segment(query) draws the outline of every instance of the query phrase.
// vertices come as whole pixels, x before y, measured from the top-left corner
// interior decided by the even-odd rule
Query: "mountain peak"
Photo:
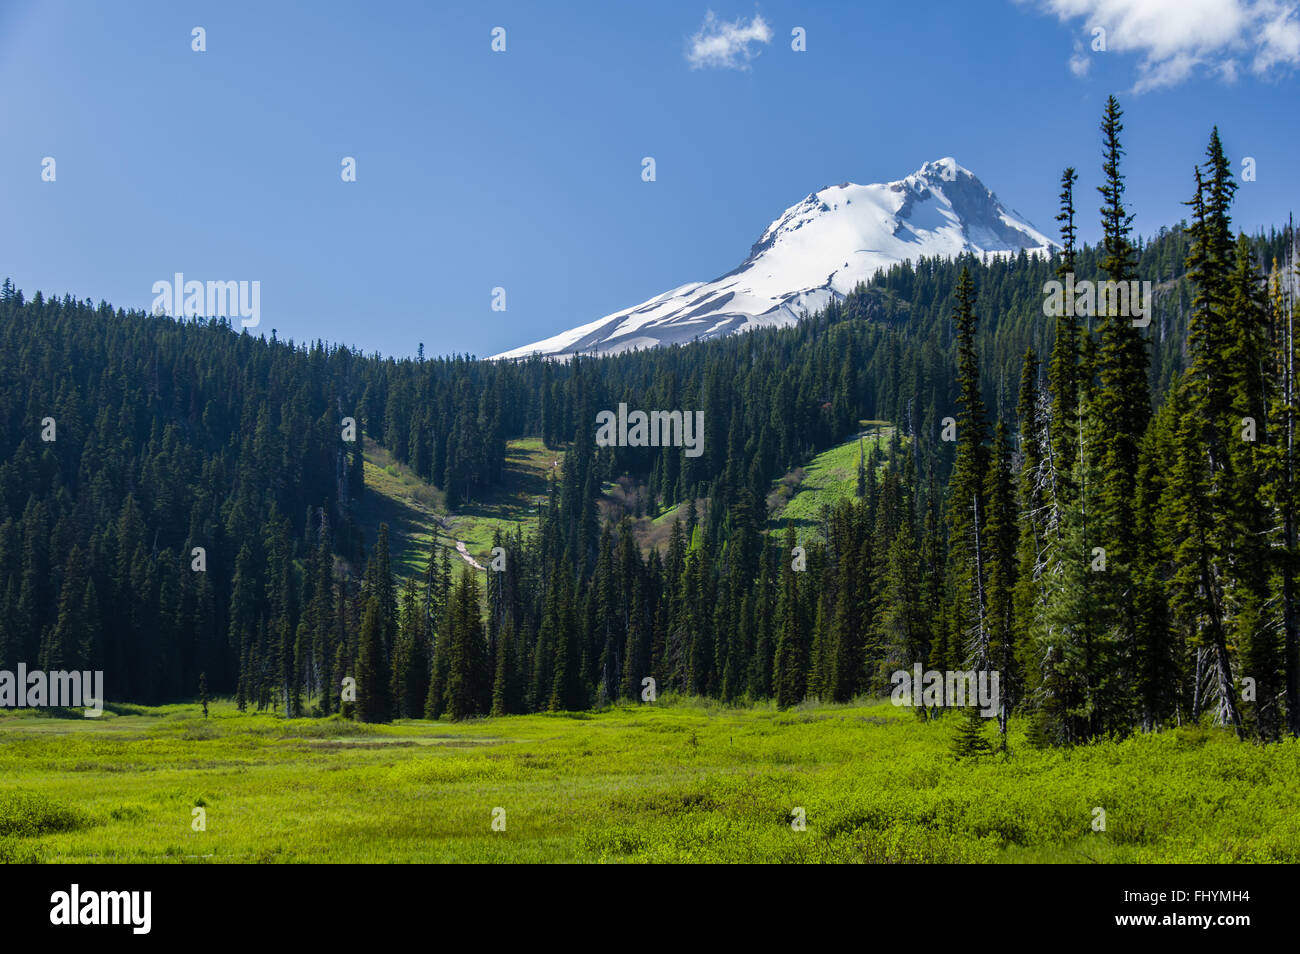
[[[924,163],[910,178],[936,179],[951,182],[962,176],[976,178],[970,171],[960,166],[954,158],[949,156]]]
[[[893,264],[922,257],[953,257],[965,253],[1003,255],[1021,252],[1047,253],[1056,244],[1008,207],[972,173],[949,156],[924,163],[914,174],[890,183],[863,185],[845,182],[813,192],[769,224],[739,266],[713,281],[688,283],[645,302],[552,337],[494,356],[500,358],[587,353],[610,353],[711,338],[756,328],[787,326],[845,296],[858,284]]]

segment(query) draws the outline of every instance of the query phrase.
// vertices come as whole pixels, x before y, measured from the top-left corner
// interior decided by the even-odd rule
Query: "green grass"
[[[796,468],[774,482],[767,498],[769,513],[768,530],[779,535],[789,520],[802,535],[821,532],[822,508],[834,506],[840,500],[852,499],[856,493],[857,471],[860,452],[869,454],[873,445],[887,447],[894,429],[887,421],[863,420],[858,423],[863,429],[858,435],[814,457],[807,465]],[[633,529],[643,556],[656,547],[662,551],[667,546],[673,522],[686,520],[688,506],[684,501],[653,517],[646,516],[634,521]],[[706,498],[696,500],[697,512],[703,514],[708,503]]]
[[[860,454],[870,454],[873,445],[888,446],[893,427],[879,421],[863,421],[864,432],[817,455],[805,466],[794,470],[775,482],[768,499],[770,513],[769,530],[782,530],[788,521],[799,530],[810,531],[819,529],[822,507],[832,507],[841,500],[852,499],[856,493],[857,473]]]
[[[508,440],[505,461],[504,483],[501,487],[481,500],[465,503],[450,518],[451,531],[456,539],[464,540],[468,550],[484,565],[489,560],[494,529],[500,528],[503,534],[514,531],[516,525],[523,524],[525,533],[538,524],[538,506],[545,506],[549,477],[553,472],[557,477],[564,452],[545,448],[540,438]]]
[[[438,529],[439,515],[445,512],[442,493],[416,476],[409,468],[397,463],[385,449],[368,438],[364,438],[363,452],[365,489],[356,508],[357,519],[365,529],[367,546],[373,546],[381,523],[389,525],[390,554],[395,576],[399,579],[423,573],[434,534]]]
[[[667,861],[1300,862],[1300,745],[1293,741],[1265,747],[1237,742],[1229,733],[1191,728],[1062,751],[1029,748],[1013,721],[1011,756],[956,763],[949,753],[954,719],[922,723],[909,711],[878,702],[777,711],[769,707],[736,708],[661,697],[660,703],[587,714],[534,715],[453,723],[410,722],[376,728],[334,719],[287,721],[217,703],[206,721],[195,706],[121,707],[98,720],[60,719],[21,711],[0,714],[0,860],[67,862]],[[506,831],[490,830],[494,808],[506,810]],[[1106,809],[1106,832],[1092,831],[1095,806]],[[196,806],[206,811],[206,831],[191,830]],[[790,827],[793,809],[805,809],[806,831]]]
[[[393,459],[387,450],[366,437],[363,447],[365,490],[357,507],[357,518],[366,531],[367,545],[373,545],[381,522],[389,525],[391,559],[397,579],[423,573],[435,533],[445,545],[449,540],[461,540],[480,564],[486,565],[490,557],[494,529],[512,532],[517,523],[523,522],[526,530],[537,522],[536,501],[547,493],[547,476],[563,452],[547,450],[538,438],[507,441],[504,486],[484,499],[467,503],[453,513],[447,512],[444,494]]]

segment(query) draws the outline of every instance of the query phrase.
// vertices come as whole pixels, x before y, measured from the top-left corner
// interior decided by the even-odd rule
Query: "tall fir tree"
[[[975,289],[968,269],[963,269],[955,290],[955,308],[953,318],[957,331],[957,381],[956,452],[948,489],[947,512],[951,641],[956,656],[980,671],[989,668],[991,659],[987,585],[989,556],[986,525],[988,507],[986,497],[988,466],[988,427],[980,386],[976,336]]]

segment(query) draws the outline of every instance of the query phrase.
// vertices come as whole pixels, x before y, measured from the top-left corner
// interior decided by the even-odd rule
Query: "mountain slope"
[[[365,493],[354,505],[355,518],[369,540],[377,540],[380,524],[388,524],[390,556],[397,580],[423,575],[435,535],[441,545],[455,544],[461,561],[482,571],[490,560],[494,530],[512,534],[520,523],[528,533],[537,526],[536,512],[546,496],[548,475],[563,461],[563,451],[548,450],[538,438],[520,438],[507,440],[503,482],[480,500],[465,501],[452,513],[445,508],[445,493],[424,480],[407,465],[397,461],[388,449],[365,437],[364,442]]]
[[[495,358],[516,358],[536,354],[611,353],[714,337],[769,326],[786,326],[844,296],[858,283],[869,280],[879,268],[925,256],[952,257],[962,253],[1014,254],[1023,249],[1043,252],[1055,244],[1005,205],[972,174],[949,157],[924,164],[916,173],[891,183],[867,185],[844,183],[814,192],[770,224],[740,266],[714,281],[688,283],[638,305],[560,334],[499,354]]]

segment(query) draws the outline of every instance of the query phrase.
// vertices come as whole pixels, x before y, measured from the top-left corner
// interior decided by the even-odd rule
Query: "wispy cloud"
[[[772,31],[767,22],[757,13],[748,23],[743,17],[733,21],[720,21],[710,9],[706,15],[703,26],[690,40],[686,54],[686,58],[692,69],[713,68],[745,70],[749,69],[749,63],[760,51],[753,48],[755,44],[766,44],[771,41]]]
[[[1264,76],[1296,68],[1300,62],[1300,3],[1295,0],[1020,0],[1041,7],[1065,22],[1080,21],[1087,31],[1104,28],[1107,51],[1140,55],[1134,93],[1176,85],[1201,72],[1216,73],[1229,82],[1237,78],[1239,62],[1245,60],[1254,74]],[[1077,77],[1087,74],[1077,49],[1068,64]]]
[[[1080,42],[1076,41],[1074,45],[1074,52],[1069,61],[1069,68],[1074,75],[1080,78],[1086,77],[1089,71],[1092,62],[1090,57]]]

